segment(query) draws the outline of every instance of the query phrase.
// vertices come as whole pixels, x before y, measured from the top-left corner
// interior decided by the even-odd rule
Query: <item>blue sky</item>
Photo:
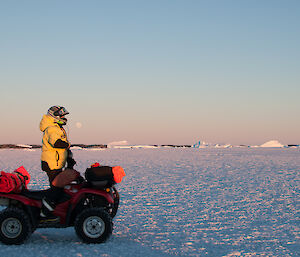
[[[0,78],[1,92],[0,113],[2,120],[1,124],[0,143],[40,143],[39,120],[51,105],[64,105],[70,112],[68,130],[72,143],[108,143],[114,141],[125,140],[135,144],[192,144],[199,140],[217,143],[248,144],[261,144],[273,138],[287,144],[300,143],[299,125],[300,105],[298,99],[300,92],[299,82],[300,58],[300,1],[181,1],[0,1]],[[78,122],[82,124],[81,128],[75,127]]]

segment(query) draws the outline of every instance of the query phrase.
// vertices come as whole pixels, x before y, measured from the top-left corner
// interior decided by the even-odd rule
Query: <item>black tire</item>
[[[113,228],[112,217],[102,208],[89,208],[82,211],[76,218],[74,226],[76,232],[78,236],[83,242],[88,243],[100,243],[104,242],[111,236]]]
[[[21,209],[15,208],[8,208],[0,212],[0,241],[4,243],[9,245],[14,244],[21,244],[29,238],[29,237],[32,233],[32,226],[29,217],[26,212]]]
[[[111,214],[111,216],[113,219],[116,215],[118,210],[119,204],[120,199],[119,194],[116,188],[114,187],[113,186],[114,192],[113,191],[114,198],[114,202]]]

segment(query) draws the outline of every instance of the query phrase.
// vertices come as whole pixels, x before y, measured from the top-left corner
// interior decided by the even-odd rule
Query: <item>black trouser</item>
[[[50,185],[50,188],[47,192],[46,197],[56,204],[61,197],[63,196],[64,190],[63,188],[53,186],[52,183],[56,176],[62,172],[62,169],[58,169],[52,170],[50,169],[47,162],[43,161],[41,162],[42,170],[45,171],[48,177]]]

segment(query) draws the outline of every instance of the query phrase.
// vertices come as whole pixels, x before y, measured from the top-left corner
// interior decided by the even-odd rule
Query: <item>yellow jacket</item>
[[[42,150],[41,161],[47,162],[49,167],[51,170],[56,169],[60,169],[64,167],[66,163],[66,161],[68,154],[67,149],[57,148],[54,147],[55,142],[59,139],[68,143],[69,143],[67,137],[65,130],[56,123],[54,118],[49,115],[44,115],[40,123],[40,129],[43,133],[42,146]]]

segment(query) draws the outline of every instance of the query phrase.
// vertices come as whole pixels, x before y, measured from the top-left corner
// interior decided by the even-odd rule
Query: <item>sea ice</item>
[[[77,237],[73,228],[61,229],[37,229],[24,245],[16,246],[0,245],[0,256],[49,256],[82,256],[86,257],[103,256],[245,256],[299,256],[299,174],[300,166],[299,149],[239,148],[205,148],[116,149],[112,148],[101,151],[92,151],[72,150],[77,163],[76,167],[82,174],[88,166],[97,161],[104,165],[122,165],[127,175],[118,186],[121,197],[121,203],[118,214],[114,219],[114,229],[112,237],[106,243],[98,245],[83,244]],[[33,189],[43,189],[48,187],[47,177],[40,169],[40,149],[30,151],[5,149],[0,151],[0,169],[9,172],[22,165],[30,172],[32,178],[29,187]]]

